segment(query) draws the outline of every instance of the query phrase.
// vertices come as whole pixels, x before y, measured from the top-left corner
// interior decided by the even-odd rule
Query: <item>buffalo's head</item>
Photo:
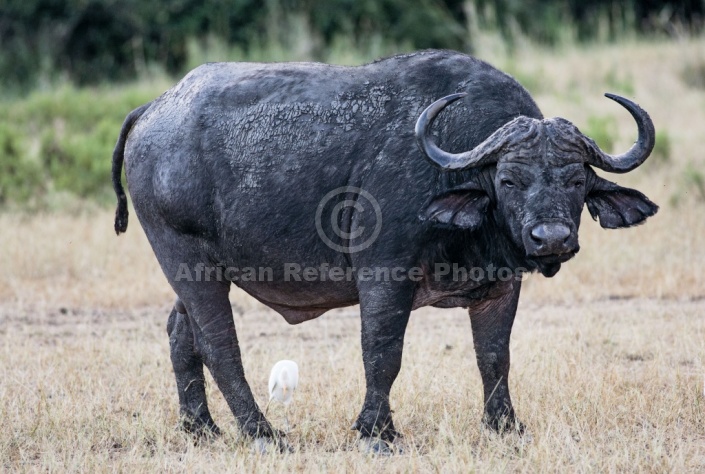
[[[472,150],[456,154],[441,150],[430,138],[431,125],[439,112],[449,104],[467,94],[452,94],[433,103],[420,116],[416,125],[416,135],[419,145],[427,157],[438,166],[447,170],[464,170],[480,166],[486,171],[477,174],[475,178],[434,198],[421,213],[421,218],[445,225],[474,231],[482,225],[490,208],[494,219],[515,245],[524,251],[528,261],[546,276],[552,276],[579,250],[578,231],[583,204],[587,204],[590,213],[605,228],[618,228],[636,225],[657,212],[658,207],[640,192],[619,186],[596,175],[590,165],[610,172],[623,173],[633,170],[645,161],[654,146],[654,126],[647,113],[636,104],[622,97],[610,94],[605,95],[625,107],[638,123],[638,140],[625,154],[614,156],[604,153],[591,139],[584,135],[570,122],[562,118],[538,119],[521,116],[505,124]]]

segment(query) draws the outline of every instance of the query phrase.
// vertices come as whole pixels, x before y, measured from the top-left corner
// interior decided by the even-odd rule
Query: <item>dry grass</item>
[[[308,324],[291,327],[271,311],[251,310],[236,316],[249,380],[260,403],[265,403],[268,370],[275,361],[289,356],[300,363],[302,378],[290,416],[293,427],[288,438],[297,451],[290,455],[255,456],[238,436],[234,421],[217,389],[208,385],[214,416],[228,434],[222,439],[199,447],[174,429],[177,422],[177,401],[164,326],[167,306],[121,311],[90,310],[45,311],[2,309],[0,412],[5,425],[0,441],[0,463],[6,468],[117,470],[252,471],[341,470],[441,471],[466,472],[472,469],[496,471],[697,471],[705,468],[705,399],[702,394],[703,352],[705,348],[705,303],[634,300],[574,306],[522,304],[513,339],[512,384],[516,408],[529,429],[529,437],[498,437],[481,429],[482,387],[474,360],[468,317],[462,310],[420,310],[413,316],[407,336],[404,366],[391,395],[398,426],[405,434],[406,455],[371,461],[355,449],[355,434],[347,430],[361,406],[364,387],[359,340],[359,319],[355,310],[336,311]],[[278,426],[284,426],[280,407],[274,407],[271,418]]]
[[[431,471],[701,471],[705,469],[705,402],[703,382],[705,343],[705,206],[686,185],[682,175],[690,162],[703,169],[701,136],[705,125],[705,93],[686,87],[679,76],[685,65],[705,55],[705,47],[694,41],[564,51],[557,56],[526,49],[513,64],[518,74],[535,79],[540,86],[535,96],[546,115],[562,115],[582,127],[590,116],[615,116],[619,148],[627,148],[636,130],[629,116],[600,95],[609,88],[608,72],[631,84],[633,95],[652,115],[658,130],[667,130],[672,142],[671,161],[615,178],[622,184],[637,187],[663,207],[645,226],[623,231],[604,231],[587,216],[581,230],[582,252],[553,279],[533,277],[526,284],[512,341],[512,385],[516,408],[531,435],[498,437],[481,429],[482,389],[474,358],[468,316],[461,310],[422,309],[413,315],[407,336],[404,366],[391,396],[398,426],[405,434],[406,455],[370,460],[354,449],[355,435],[347,429],[361,406],[364,388],[356,307],[337,311],[295,328],[239,292],[232,294],[248,378],[259,401],[265,401],[267,369],[280,358],[294,358],[301,366],[302,380],[291,415],[293,455],[254,456],[244,444],[217,389],[210,385],[214,416],[227,433],[222,439],[197,447],[174,429],[178,407],[164,326],[172,294],[134,217],[127,235],[114,237],[111,211],[92,210],[54,215],[0,215],[0,261],[5,269],[0,278],[0,415],[6,424],[0,435],[0,466],[8,470],[209,470]],[[271,419],[281,427],[283,413],[276,408]]]

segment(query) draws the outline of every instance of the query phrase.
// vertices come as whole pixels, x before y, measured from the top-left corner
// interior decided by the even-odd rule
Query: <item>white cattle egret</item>
[[[276,400],[282,403],[285,407],[286,414],[285,416],[287,427],[287,431],[289,430],[288,413],[288,407],[293,399],[293,394],[298,384],[298,380],[299,376],[297,363],[290,360],[281,360],[274,365],[271,371],[268,385],[270,398],[265,411],[265,416],[272,400]]]

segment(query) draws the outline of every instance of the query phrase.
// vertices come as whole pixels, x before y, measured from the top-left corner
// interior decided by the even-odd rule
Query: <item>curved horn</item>
[[[603,152],[591,139],[590,141],[594,148],[595,153],[588,159],[588,163],[606,171],[616,173],[626,173],[638,167],[648,158],[655,144],[655,131],[653,123],[647,112],[635,103],[623,97],[609,93],[605,93],[605,96],[621,105],[629,111],[637,123],[638,129],[638,136],[637,140],[634,144],[626,153],[614,156]]]
[[[492,154],[488,154],[484,145],[489,142],[492,142],[491,137],[481,144],[469,151],[457,154],[446,152],[439,148],[431,139],[431,127],[436,117],[446,106],[467,95],[467,93],[457,93],[441,98],[433,103],[420,114],[415,127],[415,135],[419,146],[426,156],[436,164],[445,169],[452,170],[462,169],[496,161],[496,157]]]

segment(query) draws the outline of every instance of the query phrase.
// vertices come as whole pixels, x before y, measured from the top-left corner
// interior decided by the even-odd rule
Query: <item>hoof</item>
[[[367,455],[378,456],[387,456],[403,454],[402,448],[392,443],[383,440],[377,437],[370,437],[362,436],[358,441],[358,449],[363,453]]]
[[[178,424],[177,429],[192,435],[197,439],[211,439],[220,436],[221,432],[218,426],[211,420],[204,421],[200,419],[195,419],[188,417],[182,417]]]
[[[483,425],[488,429],[500,434],[506,434],[515,433],[521,435],[525,433],[526,429],[524,424],[514,417],[503,416],[499,417],[491,417],[485,416],[483,419]]]
[[[360,432],[361,439],[366,438],[380,438],[385,441],[389,444],[393,444],[395,440],[404,438],[400,432],[396,431],[393,427],[380,430],[379,427],[375,427],[371,430],[363,428],[359,421],[355,421],[349,430],[356,430]]]
[[[270,453],[277,453],[284,454],[293,452],[293,449],[289,443],[282,437],[276,439],[269,437],[256,437],[252,443],[252,451],[256,454],[262,455]]]

